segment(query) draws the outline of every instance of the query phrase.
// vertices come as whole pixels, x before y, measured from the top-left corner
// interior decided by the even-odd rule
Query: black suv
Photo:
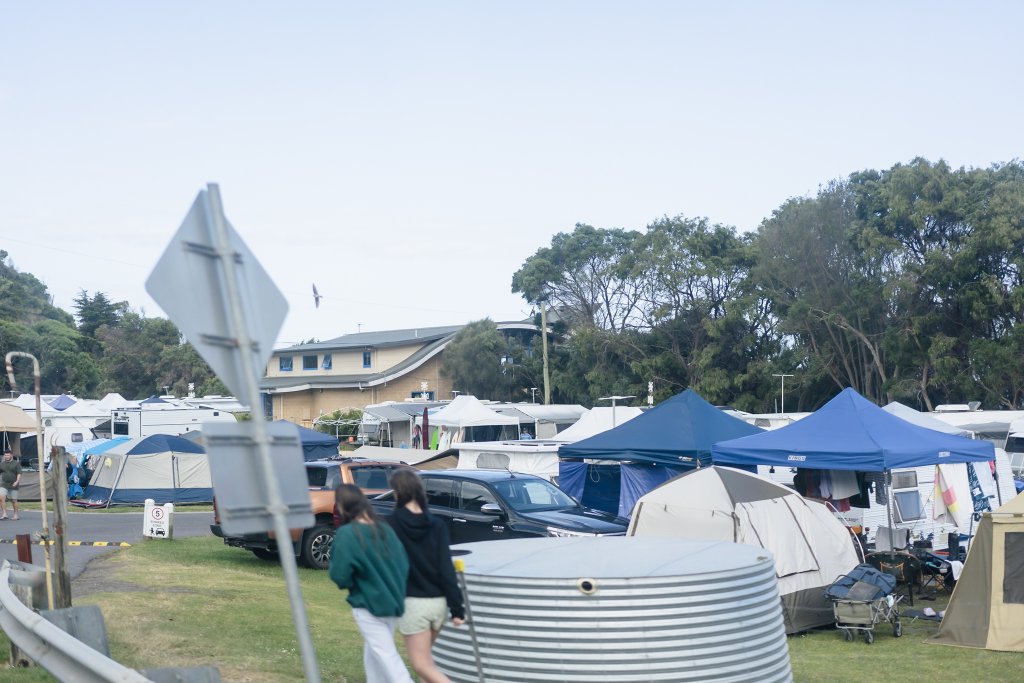
[[[532,475],[493,470],[452,470],[421,471],[430,512],[447,523],[452,544],[496,539],[544,536],[624,536],[629,520],[605,512],[586,508],[547,480]],[[390,514],[394,508],[393,493],[389,492],[371,500],[378,514]]]

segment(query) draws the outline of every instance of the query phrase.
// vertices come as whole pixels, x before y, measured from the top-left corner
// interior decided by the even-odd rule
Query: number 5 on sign
[[[172,522],[174,505],[170,503],[163,505],[156,505],[153,499],[146,499],[145,504],[143,526],[143,537],[168,539],[172,538]]]

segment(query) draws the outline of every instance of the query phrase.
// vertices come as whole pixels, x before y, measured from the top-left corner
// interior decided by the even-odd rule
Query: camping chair
[[[921,564],[919,559],[911,553],[891,550],[871,552],[865,558],[866,562],[879,570],[896,578],[897,586],[903,584],[907,586],[907,593],[911,607],[913,605],[913,590],[921,571]]]

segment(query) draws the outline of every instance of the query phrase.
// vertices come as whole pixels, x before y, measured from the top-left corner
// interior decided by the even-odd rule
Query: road
[[[65,550],[67,567],[73,581],[83,572],[90,561],[98,556],[116,552],[119,546],[98,546],[90,544],[98,542],[111,542],[135,544],[142,541],[143,514],[142,510],[135,512],[68,511],[68,527],[65,531],[66,541],[81,541],[84,545],[70,545]],[[0,521],[0,560],[17,561],[17,547],[13,542],[17,534],[36,534],[42,529],[41,512],[37,510],[21,511],[19,520],[8,519]],[[209,526],[213,517],[213,511],[185,512],[174,510],[173,535],[177,538],[210,534]],[[33,563],[42,567],[45,561],[42,546],[34,542],[32,546]],[[49,518],[52,533],[53,516],[51,511]]]

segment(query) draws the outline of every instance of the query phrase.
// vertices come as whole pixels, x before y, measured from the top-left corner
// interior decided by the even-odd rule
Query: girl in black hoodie
[[[394,512],[388,519],[407,553],[410,566],[406,591],[405,612],[399,623],[399,630],[404,637],[407,653],[415,671],[425,683],[450,683],[446,675],[437,668],[432,658],[431,649],[449,613],[453,626],[461,626],[465,617],[462,595],[457,582],[449,550],[449,535],[443,522],[429,514],[422,482],[414,470],[401,469],[394,473],[390,482],[394,492],[396,506]]]

